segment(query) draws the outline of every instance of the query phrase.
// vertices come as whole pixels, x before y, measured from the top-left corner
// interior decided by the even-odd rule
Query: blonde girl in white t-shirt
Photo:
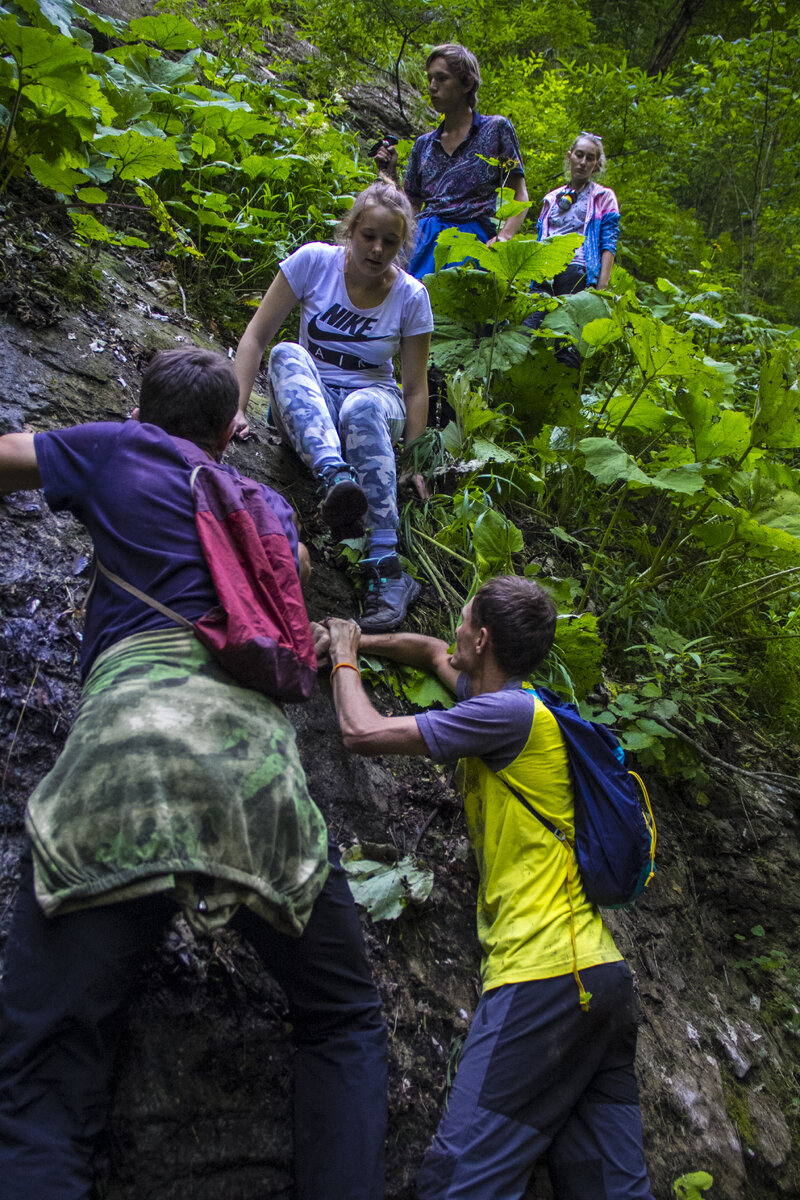
[[[237,432],[247,434],[246,408],[263,354],[291,310],[300,303],[300,343],[282,342],[271,349],[268,366],[273,416],[281,433],[323,485],[322,515],[334,532],[343,532],[363,515],[368,533],[368,551],[361,564],[369,586],[360,623],[364,631],[383,632],[399,626],[420,587],[401,567],[397,555],[397,487],[394,445],[402,435],[407,444],[425,432],[428,409],[427,362],[433,321],[427,290],[395,263],[398,253],[413,241],[414,215],[404,192],[381,180],[360,193],[337,231],[337,245],[309,242],[284,261],[237,347],[235,367],[240,386]],[[402,388],[394,380],[392,358],[401,354]]]

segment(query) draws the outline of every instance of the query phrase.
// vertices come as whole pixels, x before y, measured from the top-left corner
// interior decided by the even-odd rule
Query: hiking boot
[[[397,556],[392,554],[378,559],[363,559],[360,566],[368,582],[368,591],[364,601],[362,615],[357,621],[364,633],[388,632],[397,628],[402,622],[409,607],[420,593],[420,584],[402,570]]]
[[[367,497],[357,480],[352,468],[344,466],[327,470],[323,475],[322,482],[325,490],[320,510],[324,522],[333,530],[355,526],[367,510]]]

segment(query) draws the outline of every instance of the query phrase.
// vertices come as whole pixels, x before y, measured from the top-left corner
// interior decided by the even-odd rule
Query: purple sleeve
[[[503,158],[516,160],[517,166],[508,173],[512,176],[520,175],[524,176],[525,172],[518,140],[514,126],[507,118],[501,118],[500,133],[500,144]]]
[[[419,169],[419,160],[422,147],[422,137],[416,139],[411,151],[404,180],[404,190],[411,201],[419,206],[422,202],[422,184]]]
[[[514,687],[461,700],[448,711],[432,710],[415,718],[432,759],[438,762],[446,762],[465,757],[480,757],[494,772],[504,769],[520,754],[530,736],[535,708],[533,692]],[[463,694],[460,685],[457,694]]]
[[[267,501],[279,519],[290,545],[296,566],[299,566],[298,550],[299,538],[297,527],[294,520],[294,510],[291,504],[278,492],[263,483],[261,487]]]
[[[34,434],[34,444],[38,467],[41,475],[45,500],[54,513],[69,508],[79,517],[82,513],[84,499],[88,485],[96,481],[103,465],[111,455],[122,433],[123,425],[106,423],[89,423],[84,425]]]

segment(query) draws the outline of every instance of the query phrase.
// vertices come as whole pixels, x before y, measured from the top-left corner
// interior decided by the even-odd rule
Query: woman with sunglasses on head
[[[615,258],[619,232],[620,213],[617,198],[613,190],[600,184],[597,179],[605,170],[606,160],[601,137],[583,130],[575,139],[567,152],[564,163],[564,171],[567,181],[545,195],[537,226],[538,238],[575,233],[583,234],[584,241],[566,268],[551,280],[531,286],[533,291],[552,296],[562,296],[581,291],[590,286],[604,290],[608,285]],[[579,356],[575,346],[561,346],[557,352],[557,358],[568,365],[579,366]],[[539,328],[546,314],[535,312],[524,322],[534,328]]]

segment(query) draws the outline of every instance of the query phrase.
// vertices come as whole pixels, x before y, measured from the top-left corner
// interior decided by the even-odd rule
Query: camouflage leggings
[[[329,467],[346,463],[353,467],[368,500],[366,523],[372,529],[396,529],[398,524],[396,485],[396,465],[393,446],[403,433],[405,410],[399,388],[393,384],[374,384],[355,390],[330,387],[323,382],[313,360],[307,350],[295,343],[285,342],[275,346],[270,354],[268,371],[274,414],[280,431],[308,467],[317,475]]]

